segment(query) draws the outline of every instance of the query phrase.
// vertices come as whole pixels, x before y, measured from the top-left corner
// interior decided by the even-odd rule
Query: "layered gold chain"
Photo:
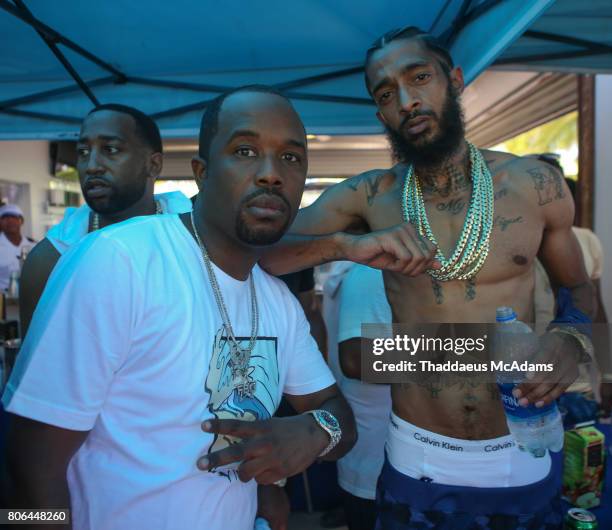
[[[492,177],[484,159],[478,149],[472,144],[468,142],[471,172],[472,190],[470,201],[460,236],[453,252],[448,260],[443,254],[433,233],[427,216],[420,183],[413,166],[409,166],[404,182],[402,198],[402,211],[403,219],[415,225],[421,235],[427,238],[438,248],[436,258],[442,265],[440,269],[430,269],[426,272],[439,281],[466,280],[474,277],[482,267],[488,255],[490,239],[493,224],[494,194]]]

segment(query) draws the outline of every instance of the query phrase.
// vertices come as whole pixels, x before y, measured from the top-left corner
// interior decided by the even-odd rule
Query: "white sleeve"
[[[602,246],[600,241],[598,237],[591,231],[590,247],[593,263],[593,269],[591,273],[591,280],[597,280],[601,278],[603,273],[604,263],[604,254]]]
[[[90,210],[86,204],[78,208],[70,207],[66,209],[64,216],[61,222],[51,227],[45,236],[48,240],[60,254],[64,254],[73,246],[83,239],[87,234],[88,230]]]
[[[35,312],[31,325],[2,399],[5,409],[12,413],[45,423],[72,430],[91,430],[103,405],[110,385],[115,373],[122,364],[129,350],[135,310],[135,292],[139,283],[134,276],[126,248],[97,232],[86,238],[60,259],[51,276]]]
[[[359,338],[362,334],[361,324],[392,324],[391,310],[386,297],[381,271],[361,265],[356,265],[351,269],[343,280],[340,288],[339,299],[338,334],[337,339],[338,343],[354,338]]]
[[[337,383],[310,333],[310,327],[303,310],[298,301],[287,289],[284,295],[285,302],[288,312],[289,323],[288,327],[291,331],[286,338],[285,348],[289,351],[281,352],[288,357],[288,368],[283,393],[290,395],[304,395],[320,391]]]

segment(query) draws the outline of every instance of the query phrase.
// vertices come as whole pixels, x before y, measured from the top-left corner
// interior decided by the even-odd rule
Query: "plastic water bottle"
[[[526,407],[519,405],[518,400],[512,394],[513,389],[526,379],[526,374],[518,372],[499,372],[497,376],[498,384],[506,416],[508,427],[520,450],[529,452],[536,458],[545,456],[547,449],[557,452],[563,449],[564,431],[561,417],[555,402],[540,408],[531,403]],[[538,337],[528,325],[518,320],[512,308],[506,307],[497,308],[496,319],[495,349],[497,360],[508,362],[516,361],[520,363],[526,361],[533,361],[539,347]]]

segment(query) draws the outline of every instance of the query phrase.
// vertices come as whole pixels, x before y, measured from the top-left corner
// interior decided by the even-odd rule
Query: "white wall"
[[[605,267],[602,282],[602,292],[604,304],[609,318],[612,313],[612,175],[612,75],[597,75],[595,87],[595,193],[594,201],[595,215],[595,231],[602,242],[605,258]]]
[[[1,141],[0,146],[0,180],[18,183],[26,183],[30,185],[30,204],[23,207],[25,219],[24,234],[32,237],[38,240],[44,237],[46,231],[45,226],[49,221],[44,209],[47,197],[46,191],[48,187],[50,177],[49,168],[49,143],[45,141]]]

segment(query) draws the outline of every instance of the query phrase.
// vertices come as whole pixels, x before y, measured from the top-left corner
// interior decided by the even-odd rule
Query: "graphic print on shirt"
[[[236,419],[245,421],[263,420],[271,418],[279,404],[279,375],[276,337],[258,337],[250,356],[248,376],[249,383],[255,383],[253,398],[242,395],[236,388],[232,377],[230,344],[220,328],[216,333],[205,387],[210,396],[208,406],[209,411],[218,419]],[[216,452],[234,443],[239,443],[239,439],[226,435],[215,435],[215,439],[209,448],[208,453]],[[215,472],[231,480],[237,479],[238,463],[216,468]],[[249,337],[236,337],[241,347],[246,347],[250,341]]]

